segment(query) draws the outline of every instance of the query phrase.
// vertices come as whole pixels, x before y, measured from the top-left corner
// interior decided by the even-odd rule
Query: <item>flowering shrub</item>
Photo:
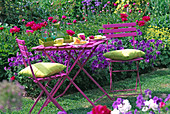
[[[21,109],[22,105],[22,97],[24,89],[23,85],[22,87],[18,82],[12,83],[14,82],[9,82],[5,80],[3,80],[0,84],[0,110],[4,111],[2,112],[8,111],[17,110]]]
[[[152,114],[159,113],[165,114],[166,113],[168,114],[170,107],[170,95],[169,93],[167,97],[163,102],[162,98],[159,98],[155,96],[152,99],[151,92],[148,88],[146,91],[145,89],[145,98],[141,95],[140,94],[137,98],[136,105],[136,107],[140,108],[138,110],[136,109],[134,110],[134,114],[140,114],[140,112]],[[129,100],[120,98],[117,98],[117,100],[113,102],[112,108],[113,106],[113,111],[109,111],[111,110],[109,108],[108,110],[106,106],[98,105],[91,110],[93,111],[86,113],[89,114],[133,114],[132,111],[130,111],[132,107],[130,104]],[[98,109],[99,107],[105,107],[104,109],[108,111],[107,113],[102,113],[105,111]],[[97,109],[99,110],[97,112],[93,109]]]

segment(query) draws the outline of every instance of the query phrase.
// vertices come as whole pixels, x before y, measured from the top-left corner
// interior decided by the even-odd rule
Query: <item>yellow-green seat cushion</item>
[[[113,60],[128,60],[143,56],[146,54],[143,52],[143,51],[135,49],[125,49],[121,50],[117,50],[104,53],[103,56],[106,56],[104,57],[109,58]]]
[[[33,71],[36,77],[45,77],[50,76],[54,74],[58,73],[65,69],[66,67],[65,65],[58,63],[54,63],[42,62],[40,63],[32,64]],[[18,73],[21,75],[27,76],[29,77],[33,77],[30,67],[31,66],[29,66],[25,68]]]

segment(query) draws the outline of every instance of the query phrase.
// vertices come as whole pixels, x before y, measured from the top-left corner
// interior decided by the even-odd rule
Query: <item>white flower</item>
[[[132,106],[130,104],[128,100],[123,100],[123,103],[119,105],[118,104],[118,109],[121,113],[125,113],[129,111],[130,110]]]
[[[111,110],[111,114],[120,114],[120,111],[115,108],[112,112]]]
[[[150,109],[146,106],[142,108],[142,111],[145,112],[149,110]]]
[[[154,103],[154,101],[155,100],[151,99],[148,101],[143,102],[145,103],[145,106],[150,107],[147,109],[151,109],[152,108],[154,110],[158,110],[158,104]]]
[[[154,110],[158,110],[158,104],[154,103],[154,100],[152,99],[150,99],[149,102],[150,103],[149,108],[152,108]]]

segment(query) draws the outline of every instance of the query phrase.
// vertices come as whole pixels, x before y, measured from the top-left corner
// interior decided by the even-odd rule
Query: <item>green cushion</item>
[[[34,73],[36,77],[45,77],[50,76],[54,74],[58,73],[65,69],[66,67],[65,65],[58,63],[54,63],[42,62],[40,63],[32,64],[32,66]],[[29,66],[25,68],[18,73],[21,75],[27,76],[29,77],[33,77],[30,67],[31,66]]]
[[[104,53],[103,57],[104,55],[107,59],[108,58],[115,60],[128,60],[143,56],[144,55],[146,54],[143,52],[143,51],[135,49],[125,49],[121,50],[117,50]]]

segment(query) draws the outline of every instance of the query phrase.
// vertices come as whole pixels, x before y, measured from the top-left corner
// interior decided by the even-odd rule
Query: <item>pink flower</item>
[[[79,15],[76,15],[76,17],[79,17]]]
[[[22,22],[26,21],[24,20],[26,19],[22,19]]]
[[[95,106],[92,110],[92,114],[110,114],[111,113],[111,109],[110,111],[106,106],[99,105]]]
[[[132,12],[132,8],[129,12],[131,13]]]
[[[67,25],[71,25],[73,23],[66,23]]]
[[[4,28],[5,27],[0,27],[0,30],[3,30]]]
[[[128,7],[129,5],[130,4],[126,4],[125,6],[124,4],[124,8]]]
[[[133,3],[134,6],[136,3]]]
[[[53,20],[53,17],[48,17],[48,20],[51,21]]]
[[[13,33],[20,32],[20,28],[19,28],[16,26],[14,26],[14,27],[10,29],[10,33]]]
[[[84,20],[85,20],[85,17],[81,18]]]
[[[55,18],[52,22],[52,23],[56,23],[57,21]]]
[[[140,26],[144,26],[145,24],[145,22],[143,21],[138,21],[138,25]]]
[[[83,40],[85,40],[85,36],[83,35],[78,36]]]
[[[143,16],[142,20],[147,22],[148,21],[150,20],[150,17],[148,16]]]
[[[115,3],[112,5],[117,6],[117,4]]]
[[[138,20],[136,20],[136,23],[138,23]]]
[[[149,7],[149,2],[147,4]]]
[[[67,34],[71,36],[75,34],[75,32],[71,30],[66,30]]]
[[[94,36],[89,36],[89,39],[94,39]]]
[[[28,33],[33,33],[35,31],[31,30],[26,30],[26,33],[30,34]]]
[[[15,76],[12,76],[10,79],[13,81],[14,79],[15,81]]]
[[[166,104],[164,102],[160,102],[159,107],[160,105],[160,108],[164,107]]]
[[[107,4],[110,4],[110,1],[108,1]]]
[[[39,30],[41,30],[42,27],[41,24],[37,23],[39,24],[35,24],[30,28],[34,31]]]
[[[141,11],[142,10],[137,11],[140,13]]]
[[[74,18],[73,23],[77,23],[76,18],[75,20]]]
[[[64,14],[62,17],[62,19],[66,19],[67,18]]]

